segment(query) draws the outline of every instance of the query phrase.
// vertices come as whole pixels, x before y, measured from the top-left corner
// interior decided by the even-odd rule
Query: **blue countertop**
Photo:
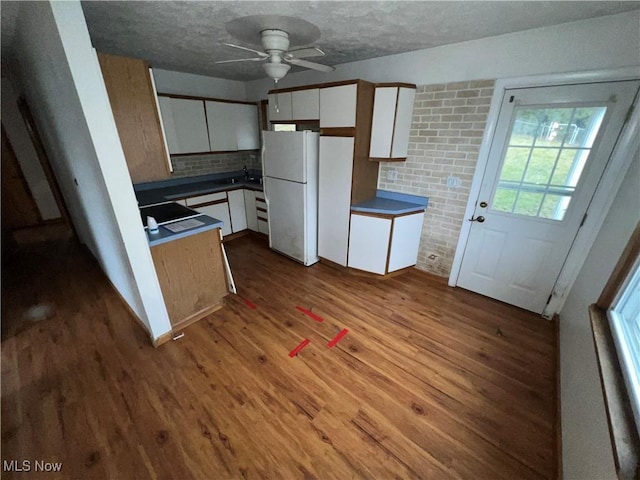
[[[423,211],[427,208],[428,202],[428,197],[392,192],[381,190],[377,190],[375,197],[351,206],[351,212],[374,213],[388,215],[397,215]]]
[[[139,206],[146,206],[199,195],[243,188],[247,188],[262,191],[263,189],[261,182],[262,177],[259,171],[249,171],[249,177],[254,180],[245,181],[243,171],[214,174],[195,177],[180,178],[139,184],[134,184],[134,190]]]
[[[192,219],[203,223],[204,224],[176,233],[172,232],[167,226],[184,221],[184,219],[176,220],[176,221],[160,225],[157,233],[150,233],[147,228],[145,230],[149,243],[150,247],[152,247],[165,243],[183,238],[217,228],[222,228],[223,222],[214,218],[202,214],[191,218]]]

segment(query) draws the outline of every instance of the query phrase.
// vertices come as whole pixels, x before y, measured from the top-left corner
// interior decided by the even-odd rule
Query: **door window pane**
[[[505,157],[501,180],[520,182],[524,174],[531,148],[527,147],[509,147]]]
[[[533,149],[526,171],[524,179],[524,183],[543,184],[548,184],[552,174],[553,169],[556,163],[556,158],[558,154],[558,149]]]
[[[520,191],[516,201],[516,204],[513,213],[530,216],[537,216],[539,210],[544,196],[542,193]]]
[[[498,211],[561,221],[564,217],[576,187],[586,165],[591,148],[594,143],[606,111],[606,107],[596,106],[582,107],[547,108],[517,107],[502,165],[498,183],[492,203],[491,208]]]

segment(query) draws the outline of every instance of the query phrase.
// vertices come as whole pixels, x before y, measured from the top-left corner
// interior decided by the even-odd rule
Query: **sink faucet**
[[[246,166],[246,164],[243,168],[244,176],[245,181],[247,181],[249,177],[248,170]]]

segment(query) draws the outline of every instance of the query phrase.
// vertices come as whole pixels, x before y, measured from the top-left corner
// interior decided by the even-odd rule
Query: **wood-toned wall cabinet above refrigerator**
[[[162,180],[168,178],[171,172],[170,162],[160,121],[154,84],[148,64],[142,60],[100,53],[98,57],[117,128],[131,177],[134,183]]]
[[[405,161],[407,156],[409,138],[416,87],[415,85],[403,84],[377,84],[375,92],[370,149],[369,154],[370,160],[379,161]]]

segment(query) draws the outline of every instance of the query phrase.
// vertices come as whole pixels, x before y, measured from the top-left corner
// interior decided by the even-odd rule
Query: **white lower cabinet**
[[[223,222],[222,231],[223,237],[232,233],[230,213],[229,212],[229,206],[228,202],[209,205],[191,207],[195,210],[199,212],[219,220]]]
[[[357,269],[380,274],[382,275],[386,273],[387,254],[389,247],[389,239],[392,221],[390,218],[382,218],[355,214],[351,214],[351,220],[348,257],[348,266]]]
[[[231,220],[232,231],[235,233],[247,229],[247,221],[245,205],[244,191],[242,188],[237,190],[232,190],[228,192],[229,208]]]
[[[246,221],[248,229],[254,231],[258,231],[258,225],[256,205],[256,200],[255,191],[246,189],[243,190],[244,194],[245,207],[246,215]]]
[[[350,226],[348,260],[349,267],[382,275],[390,273],[416,264],[424,216],[424,211],[412,214],[397,216],[375,216],[352,213]]]
[[[411,266],[416,265],[425,213],[422,212],[414,214],[394,218],[392,238],[389,257],[388,273]]]

